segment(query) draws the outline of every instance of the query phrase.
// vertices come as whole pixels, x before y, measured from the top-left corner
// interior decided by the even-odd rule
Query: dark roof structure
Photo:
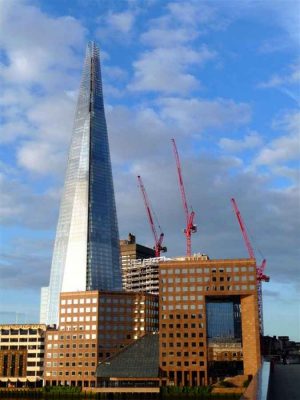
[[[96,378],[108,378],[112,377],[123,378],[159,378],[159,338],[158,334],[147,334],[108,359],[98,364],[96,371]]]

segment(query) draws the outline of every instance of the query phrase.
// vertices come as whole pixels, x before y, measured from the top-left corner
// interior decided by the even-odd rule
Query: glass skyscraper
[[[121,281],[121,272],[119,260],[119,240],[112,174],[108,139],[103,100],[99,52],[95,43],[90,42],[87,47],[69,154],[64,188],[61,203],[51,267],[50,282],[47,293],[47,302],[44,298],[46,323],[53,324],[58,322],[59,292],[94,290],[120,290],[122,286]]]

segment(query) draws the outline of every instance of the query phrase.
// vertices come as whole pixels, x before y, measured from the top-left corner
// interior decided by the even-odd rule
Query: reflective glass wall
[[[240,299],[238,296],[233,296],[231,297],[213,298],[208,298],[206,302],[207,328],[207,334],[208,340],[225,340],[236,339],[241,340],[242,335],[241,330],[241,322]]]
[[[110,155],[103,100],[99,53],[97,46],[92,42],[88,44],[80,88],[67,166],[64,190],[62,198],[53,254],[50,278],[47,314],[47,324],[53,324],[58,322],[58,305],[60,292],[92,290],[121,290],[121,271],[119,263],[119,240]]]

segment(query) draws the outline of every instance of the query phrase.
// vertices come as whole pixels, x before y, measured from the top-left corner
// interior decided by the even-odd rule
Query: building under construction
[[[125,276],[124,283],[124,291],[132,291],[139,292],[141,291],[153,294],[159,294],[159,263],[167,260],[167,257],[156,257],[144,259],[131,260],[124,271]]]
[[[120,240],[120,258],[121,258],[120,262],[122,270],[122,282],[123,290],[127,290],[129,277],[128,273],[131,269],[131,262],[134,260],[141,260],[155,257],[155,252],[153,249],[136,243],[136,236],[130,233],[128,235],[128,239]]]

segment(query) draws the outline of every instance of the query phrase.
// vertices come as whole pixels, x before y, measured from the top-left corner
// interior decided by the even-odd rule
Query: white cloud
[[[295,160],[299,161],[300,157],[300,114],[299,110],[294,112],[290,112],[288,113],[274,124],[274,128],[279,128],[288,132],[288,134],[280,136],[273,140],[264,148],[263,148],[254,161],[254,165],[267,165],[272,166],[291,161]]]
[[[105,14],[100,16],[98,19],[98,26],[95,33],[96,37],[100,39],[102,43],[106,39],[110,40],[120,41],[127,44],[132,38],[132,33],[134,32],[134,28],[137,16],[139,11],[137,7],[133,9],[126,9],[121,12],[115,12],[109,11]]]
[[[112,29],[116,30],[122,33],[123,34],[128,34],[131,30],[133,26],[135,21],[135,17],[134,13],[128,10],[120,13],[110,13],[106,18],[108,25],[110,25]]]
[[[130,168],[141,160],[165,157],[166,148],[170,139],[174,133],[179,131],[168,125],[155,110],[148,106],[140,106],[139,108],[133,109],[124,106],[108,107],[106,113],[110,140],[112,152],[112,162],[121,165],[126,165],[126,168]]]
[[[190,42],[198,36],[197,31],[193,29],[181,28],[173,28],[171,29],[167,27],[154,27],[149,30],[145,32],[141,35],[141,41],[145,44],[152,46],[157,46],[168,47],[174,45],[178,46],[185,43]]]
[[[28,142],[23,142],[17,152],[17,161],[19,166],[24,168],[33,173],[40,175],[60,175],[65,169],[66,162],[66,158],[65,149],[61,151],[58,150],[58,147],[50,143],[38,141],[32,141]]]
[[[236,103],[232,100],[225,99],[207,100],[203,100],[196,98],[187,99],[175,98],[164,98],[159,101],[161,108],[161,114],[164,119],[171,121],[184,132],[190,135],[194,135],[202,132],[206,129],[212,128],[219,129],[224,129],[229,126],[231,127],[235,127],[248,123],[251,117],[251,109],[249,105],[245,103]]]
[[[15,142],[21,137],[23,141],[18,141],[16,158],[18,166],[36,174],[56,173],[63,169],[66,145],[69,141],[73,120],[75,100],[70,95],[78,85],[79,77],[78,71],[83,60],[77,55],[77,50],[82,48],[86,31],[79,21],[72,17],[51,17],[26,1],[13,1],[1,2],[1,30],[0,45],[5,61],[0,64],[0,81],[3,87],[0,96],[0,102],[5,120],[1,134],[1,142]]]
[[[286,73],[282,74],[274,74],[266,81],[258,84],[258,88],[267,89],[273,89],[275,88],[279,90],[284,93],[295,101],[300,106],[300,93],[299,89],[300,81],[300,63],[298,62],[291,65]]]
[[[168,93],[178,93],[183,94],[198,88],[201,83],[189,72],[189,68],[193,66],[199,66],[215,57],[215,53],[204,46],[199,49],[191,49],[187,47],[179,46],[167,48],[159,47],[151,51],[143,53],[139,59],[133,63],[134,69],[134,75],[133,80],[128,86],[129,90],[142,91],[154,91]]]
[[[221,138],[219,142],[219,147],[223,150],[229,152],[240,152],[248,149],[252,149],[261,146],[263,142],[262,137],[256,132],[251,132],[244,137],[245,138],[239,139]]]
[[[53,229],[56,223],[57,214],[58,194],[57,192],[52,190],[39,193],[35,193],[32,187],[23,183],[16,177],[11,174],[7,174],[2,173],[0,176],[0,191],[1,195],[0,204],[0,218],[3,226],[16,226],[20,229],[25,228],[46,230]]]
[[[8,81],[14,82],[37,82],[48,87],[52,84],[57,83],[56,79],[56,73],[66,68],[74,68],[78,67],[78,60],[74,53],[72,46],[79,47],[83,45],[85,30],[79,22],[72,17],[66,17],[52,18],[43,13],[36,7],[29,5],[24,2],[12,1],[2,2],[1,32],[0,45],[5,50],[8,61],[8,65],[2,65],[0,71],[0,75]]]
[[[126,168],[131,167],[142,160],[158,159],[168,157],[170,146],[170,139],[174,137],[181,139],[202,134],[205,129],[231,129],[244,124],[249,121],[251,113],[250,107],[243,103],[236,103],[231,100],[221,99],[213,101],[208,101],[195,98],[190,99],[170,98],[162,98],[153,106],[146,103],[134,108],[122,106],[111,106],[106,108],[107,121],[112,153],[112,160],[119,165],[125,164]]]
[[[213,25],[213,21],[216,24],[219,17],[213,3],[206,4],[195,0],[193,1],[173,2],[168,3],[167,7],[170,13],[170,16],[178,22],[187,26],[196,26],[209,25]]]
[[[284,85],[297,85],[300,81],[300,63],[294,63],[296,64],[292,64],[289,68],[289,71],[285,74],[280,75],[276,74],[272,75],[270,79],[265,82],[260,83],[257,87],[264,88],[275,88]],[[298,86],[298,90],[299,88],[299,84]]]

